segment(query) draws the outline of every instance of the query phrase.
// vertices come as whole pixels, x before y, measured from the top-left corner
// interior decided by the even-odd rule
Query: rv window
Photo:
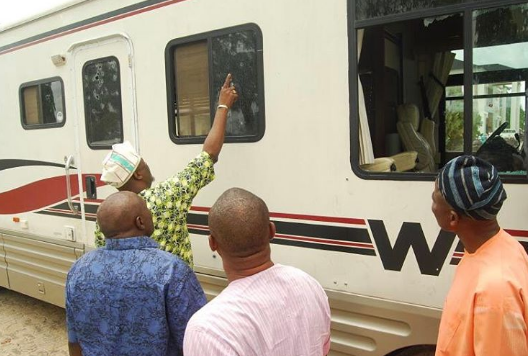
[[[358,101],[360,128],[358,135],[361,143],[360,168],[367,172],[414,173],[436,173],[444,150],[437,137],[445,105],[442,100],[445,86],[450,74],[462,72],[463,67],[455,59],[455,49],[463,56],[463,16],[459,12],[448,16],[417,19],[366,28],[358,30],[358,69],[359,79],[358,88],[359,94]],[[461,115],[463,107],[456,107],[457,115]]]
[[[528,63],[526,53],[528,53],[528,24],[525,19],[528,15],[528,3],[524,4],[473,11],[473,79],[472,96],[473,100],[472,117],[472,132],[464,136],[466,140],[471,140],[470,151],[494,164],[502,174],[526,176],[526,170],[523,166],[523,152],[522,148],[525,135],[526,113],[526,82],[528,78]]]
[[[62,81],[58,78],[54,78],[41,81],[23,84],[20,90],[21,114],[23,127],[27,129],[56,127],[63,126],[65,118],[64,111],[64,98]]]
[[[110,148],[112,144],[116,143],[123,142],[123,129],[120,76],[120,66],[117,58],[113,57],[108,57],[87,62],[84,66],[82,72],[84,101],[86,134],[88,146],[93,149],[105,149]]]
[[[357,30],[357,72],[359,77],[357,102],[359,167],[367,176],[388,177],[418,179],[422,176],[434,179],[437,171],[449,160],[461,154],[473,154],[489,161],[510,181],[526,181],[526,160],[523,148],[525,135],[528,67],[525,54],[528,50],[528,26],[524,20],[528,14],[528,3],[517,5],[471,11],[472,19],[465,19],[462,13],[379,24]],[[474,43],[464,41],[470,34]],[[469,66],[465,61],[468,57],[473,59]],[[469,21],[473,26],[463,25]]]
[[[175,40],[167,46],[169,77],[169,123],[171,139],[177,143],[192,143],[203,142],[211,127],[218,100],[218,91],[223,83],[227,73],[232,73],[239,95],[239,99],[232,108],[229,115],[226,130],[226,142],[245,141],[257,141],[262,137],[264,128],[261,34],[258,28],[252,24],[239,27],[218,31],[189,39]]]

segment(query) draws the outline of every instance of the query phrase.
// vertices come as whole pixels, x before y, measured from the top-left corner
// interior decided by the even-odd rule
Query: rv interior
[[[415,19],[359,29],[357,33],[358,43],[358,97],[360,154],[359,163],[362,170],[374,172],[413,172],[434,173],[452,158],[461,154],[475,154],[495,164],[500,172],[510,175],[525,175],[523,141],[526,119],[526,83],[528,63],[505,58],[504,53],[522,58],[528,49],[528,28],[522,19],[527,10],[526,5],[476,11],[473,14],[472,85],[465,107],[464,96],[464,59],[471,47],[464,43],[464,17],[462,12],[439,17]],[[472,101],[472,116],[463,111],[470,110],[467,101]],[[496,29],[497,23],[504,23],[503,29]],[[472,122],[465,123],[469,116]]]

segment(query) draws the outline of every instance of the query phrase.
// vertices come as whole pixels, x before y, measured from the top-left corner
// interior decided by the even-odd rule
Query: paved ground
[[[68,352],[64,309],[40,301],[15,292],[0,288],[0,355],[5,356],[67,356]]]

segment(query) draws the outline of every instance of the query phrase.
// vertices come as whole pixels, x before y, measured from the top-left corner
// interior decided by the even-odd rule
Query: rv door
[[[79,145],[78,150],[79,162],[76,162],[85,192],[78,198],[84,217],[83,235],[85,244],[94,246],[93,231],[97,208],[102,200],[116,190],[100,182],[102,162],[113,144],[128,141],[138,149],[135,91],[135,82],[133,62],[133,44],[126,34],[113,34],[76,43],[69,48],[73,58],[72,81],[75,86],[75,96],[78,138]]]

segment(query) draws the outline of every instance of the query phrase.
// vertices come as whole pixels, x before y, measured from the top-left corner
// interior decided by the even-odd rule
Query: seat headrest
[[[398,106],[397,111],[398,121],[404,123],[411,123],[415,130],[418,130],[420,121],[420,117],[418,107],[414,104],[407,103]]]

